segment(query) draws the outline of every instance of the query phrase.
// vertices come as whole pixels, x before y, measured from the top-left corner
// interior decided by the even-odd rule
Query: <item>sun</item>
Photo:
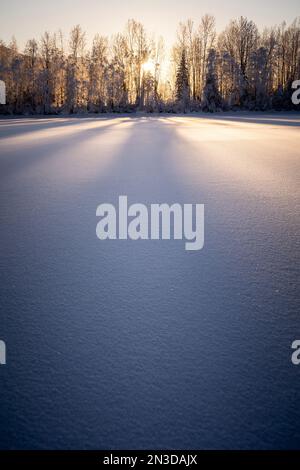
[[[153,73],[154,71],[154,67],[155,69],[153,61],[150,59],[148,60],[142,64],[142,70],[146,73]]]

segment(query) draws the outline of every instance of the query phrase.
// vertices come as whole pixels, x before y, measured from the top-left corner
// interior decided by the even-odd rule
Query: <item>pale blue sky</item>
[[[196,22],[203,14],[208,13],[215,15],[217,22],[217,30],[223,29],[229,19],[243,15],[255,21],[259,27],[280,23],[285,19],[288,23],[300,14],[299,0],[251,0],[242,2],[238,0],[147,0],[45,0],[0,0],[0,38],[8,42],[13,34],[22,48],[28,38],[34,37],[39,38],[46,29],[52,32],[62,29],[66,35],[73,25],[80,23],[85,28],[89,42],[96,32],[106,35],[122,31],[128,18],[134,18],[143,22],[149,32],[161,35],[165,38],[167,45],[171,44],[175,38],[178,22],[192,17]]]

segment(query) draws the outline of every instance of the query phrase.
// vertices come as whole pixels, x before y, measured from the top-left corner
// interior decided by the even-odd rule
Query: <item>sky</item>
[[[191,18],[197,23],[204,13],[213,14],[216,18],[217,31],[221,31],[231,19],[242,15],[254,20],[259,27],[282,23],[283,19],[290,23],[295,17],[300,15],[299,0],[253,0],[249,1],[233,0],[127,0],[53,0],[49,1],[33,0],[0,0],[0,39],[9,42],[13,34],[16,38],[21,49],[29,38],[34,37],[38,39],[45,31],[55,32],[61,29],[66,35],[74,25],[81,24],[87,35],[88,43],[91,43],[93,36],[97,33],[110,36],[112,34],[123,31],[124,26],[129,18],[134,18],[142,22],[150,34],[164,37],[167,46],[171,46],[176,37],[176,30],[179,22]]]

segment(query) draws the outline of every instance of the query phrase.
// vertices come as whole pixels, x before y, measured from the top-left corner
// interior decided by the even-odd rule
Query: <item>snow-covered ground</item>
[[[299,262],[300,115],[280,114],[227,114],[196,116],[116,116],[77,118],[52,118],[0,119],[0,150],[1,290],[0,339],[7,341],[7,366],[1,368],[1,418],[0,447],[37,448],[298,448],[300,440],[300,368],[291,364],[291,342],[300,337],[298,278]],[[130,203],[205,203],[205,245],[202,251],[186,252],[182,241],[99,241],[96,237],[96,207],[103,202],[117,203],[119,195],[127,195]]]

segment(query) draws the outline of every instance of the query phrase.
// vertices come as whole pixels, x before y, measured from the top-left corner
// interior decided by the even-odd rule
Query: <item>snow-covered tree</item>
[[[270,102],[270,98],[268,94],[269,75],[270,73],[268,61],[268,53],[265,47],[260,47],[257,51],[252,52],[250,60],[249,71],[249,76],[250,98],[249,108],[257,110],[265,110],[269,108]]]
[[[80,111],[84,111],[87,105],[87,74],[85,52],[86,41],[85,38],[85,34],[79,25],[77,25],[72,30],[70,35],[69,46],[70,52],[67,63],[67,81],[66,85],[67,103],[67,108],[70,113],[75,113]]]
[[[180,60],[177,68],[175,90],[176,88],[176,98],[178,109],[185,112],[188,110],[190,99],[189,77],[188,70],[186,52],[183,47],[180,56]]]
[[[203,90],[202,103],[202,110],[208,112],[213,112],[221,110],[222,106],[222,98],[218,89],[217,75],[216,70],[216,65],[217,60],[216,51],[213,49],[211,49],[208,55],[206,76],[205,85]]]
[[[91,55],[89,61],[89,75],[88,98],[88,110],[92,112],[103,112],[105,109],[107,97],[106,88],[106,82],[108,62],[108,39],[98,35],[94,38]]]

